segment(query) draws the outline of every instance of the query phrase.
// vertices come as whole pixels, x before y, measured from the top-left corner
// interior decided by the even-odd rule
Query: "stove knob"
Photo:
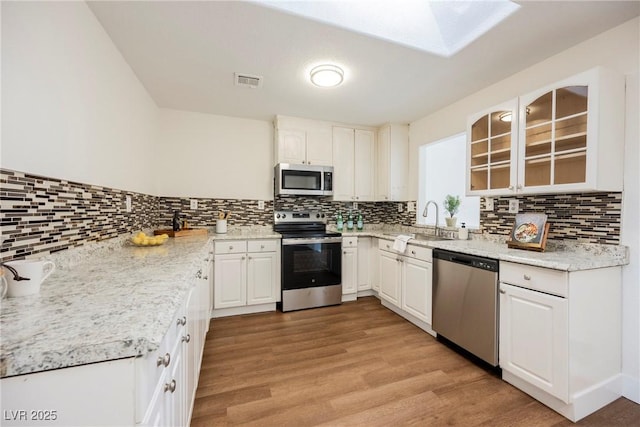
[[[320,218],[321,215],[318,213],[316,214],[316,218]]]
[[[286,214],[282,214],[282,217],[283,219],[286,218]]]
[[[276,214],[276,218],[278,218],[278,219],[282,216],[279,214],[280,213]]]
[[[324,218],[325,218],[325,214],[322,214],[321,217]]]

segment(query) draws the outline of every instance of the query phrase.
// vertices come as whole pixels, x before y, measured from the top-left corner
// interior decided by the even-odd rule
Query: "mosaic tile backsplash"
[[[547,213],[550,225],[548,240],[573,240],[583,243],[620,244],[621,213],[622,205],[622,193],[593,193],[538,195],[514,197],[519,200],[519,213]],[[494,198],[494,211],[484,211],[485,202],[482,198],[480,222],[486,233],[508,235],[513,227],[515,215],[508,212],[509,202],[513,197]]]
[[[46,254],[84,245],[88,242],[108,239],[139,230],[170,227],[174,211],[180,211],[181,217],[194,227],[213,227],[219,211],[231,212],[229,226],[272,225],[273,210],[321,209],[330,216],[330,223],[335,223],[335,216],[340,209],[345,215],[352,206],[352,202],[334,202],[328,198],[314,197],[279,196],[273,201],[265,201],[265,210],[259,210],[255,200],[198,198],[198,210],[190,210],[190,198],[160,197],[39,176],[0,168],[0,229],[2,237],[0,247],[0,261],[40,254]],[[551,227],[549,239],[567,239],[591,243],[620,244],[622,193],[586,193],[579,194],[518,197],[521,212],[544,212],[548,214]],[[410,226],[415,222],[415,212],[398,212],[398,202],[359,202],[357,210],[363,214],[365,224],[380,223]],[[494,199],[495,209],[491,213],[482,209],[480,220],[485,232],[506,235],[511,229],[515,215],[508,213],[508,197]],[[131,214],[125,211],[125,197],[131,195],[133,208]]]

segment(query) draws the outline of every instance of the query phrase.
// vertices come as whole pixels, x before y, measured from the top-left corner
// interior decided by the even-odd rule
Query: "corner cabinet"
[[[496,195],[534,194],[585,191],[622,191],[624,144],[625,86],[624,76],[608,69],[598,67],[551,85],[479,114],[470,117],[468,125],[467,180],[467,195]]]
[[[333,136],[334,194],[333,199],[337,201],[373,201],[375,197],[374,179],[375,155],[375,133],[369,130],[338,127],[333,127]]]
[[[389,124],[378,129],[377,136],[377,159],[376,182],[376,200],[381,201],[402,201],[407,200],[408,196],[409,130],[409,125]]]

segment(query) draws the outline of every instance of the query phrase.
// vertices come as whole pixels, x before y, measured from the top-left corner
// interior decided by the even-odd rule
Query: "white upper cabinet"
[[[491,195],[508,194],[515,189],[517,181],[517,123],[518,99],[507,102],[475,114],[468,119],[467,146],[467,195]]]
[[[500,195],[549,193],[579,191],[622,191],[622,169],[624,150],[624,104],[625,88],[624,77],[616,72],[599,67],[564,80],[470,117],[468,125],[467,182],[467,195]],[[510,114],[511,122],[504,121]]]
[[[389,124],[379,128],[377,135],[377,160],[376,183],[376,200],[383,201],[400,201],[407,200],[408,165],[409,151],[409,125]]]
[[[375,135],[373,131],[341,127],[333,127],[334,182],[334,200],[347,201],[374,201]]]
[[[330,124],[323,122],[290,117],[278,116],[275,123],[276,128],[275,155],[275,163],[285,163],[329,166],[333,165],[332,140],[332,130]]]

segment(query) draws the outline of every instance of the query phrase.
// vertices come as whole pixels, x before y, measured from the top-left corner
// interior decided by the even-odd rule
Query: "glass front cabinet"
[[[625,111],[624,106],[624,76],[603,68],[596,68],[470,117],[468,128],[468,180],[467,195],[502,195],[588,191],[622,191]]]

